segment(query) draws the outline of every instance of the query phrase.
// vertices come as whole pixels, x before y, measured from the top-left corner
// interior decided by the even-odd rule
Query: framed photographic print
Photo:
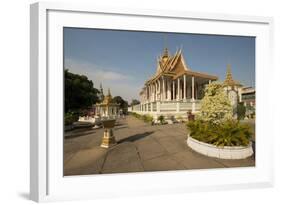
[[[272,19],[268,17],[258,17],[171,11],[140,10],[116,8],[98,8],[92,5],[45,3],[31,4],[31,180],[30,195],[32,200],[39,201],[64,200],[149,194],[259,187],[272,186],[273,180],[272,145],[274,140],[270,128],[271,116],[267,109],[271,104],[267,91],[271,88],[270,80],[272,36]]]

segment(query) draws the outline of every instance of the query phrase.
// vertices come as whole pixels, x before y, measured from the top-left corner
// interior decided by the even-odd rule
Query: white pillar
[[[172,81],[173,85],[173,92],[172,90],[173,94],[173,100],[175,100],[175,81],[174,80]]]
[[[185,101],[186,99],[186,75],[184,75],[184,94],[183,97]]]
[[[177,92],[178,90],[177,95],[177,100],[181,99],[180,98],[180,78],[178,78],[178,83],[177,81],[178,87],[177,85],[178,89]]]
[[[168,80],[168,100],[171,100],[171,82],[172,81]]]
[[[211,84],[211,80],[209,80],[209,84]]]
[[[149,101],[153,100],[152,99],[152,88],[150,83],[149,88]]]
[[[151,87],[151,99],[153,102],[154,98],[154,91],[153,87],[154,87],[152,82]]]
[[[156,92],[155,81],[153,84],[153,101],[156,101]]]
[[[160,113],[160,104],[159,100],[156,104],[156,112],[159,113]]]
[[[163,93],[162,97],[163,95],[163,100],[167,99],[166,98],[166,92],[165,85],[165,81],[164,77],[162,78],[163,84],[163,88],[162,95]]]
[[[192,100],[194,100],[194,76],[192,76]]]
[[[155,83],[156,87],[156,100],[160,100],[158,98],[158,79]]]

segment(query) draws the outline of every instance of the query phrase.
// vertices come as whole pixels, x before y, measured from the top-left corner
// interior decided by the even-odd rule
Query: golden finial
[[[168,58],[169,56],[169,52],[167,46],[167,34],[164,34],[164,49],[163,53],[162,58]]]
[[[233,81],[231,69],[231,65],[229,64],[227,64],[227,68],[226,81]]]
[[[108,88],[108,96],[111,96],[110,88]]]
[[[164,50],[162,58],[163,57],[168,57],[169,55],[168,49],[167,46]]]

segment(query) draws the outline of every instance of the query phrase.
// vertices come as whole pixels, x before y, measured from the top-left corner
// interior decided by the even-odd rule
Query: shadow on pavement
[[[85,129],[75,132],[65,132],[64,134],[64,138],[67,139],[79,137],[95,133],[97,131],[95,130],[94,130],[91,128],[87,129]]]
[[[125,129],[123,128],[128,128],[128,126],[118,126],[120,127],[115,127],[114,130]]]
[[[154,132],[146,132],[144,133],[133,135],[127,138],[119,140],[118,143],[119,144],[125,142],[133,142],[139,140],[148,136],[152,134]]]

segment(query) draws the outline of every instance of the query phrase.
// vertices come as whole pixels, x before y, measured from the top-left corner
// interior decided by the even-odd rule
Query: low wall
[[[188,136],[187,143],[190,148],[197,152],[210,157],[214,157],[222,159],[244,159],[251,156],[253,153],[252,145],[250,142],[249,146],[245,147],[241,146],[233,146],[235,147],[229,146],[225,146],[222,148],[196,140],[190,136]]]
[[[191,110],[193,114],[197,113],[200,109],[201,107],[200,100],[196,100],[190,101],[192,100],[188,100],[186,101],[161,101],[149,102],[132,106],[127,111],[132,112],[143,115],[146,114],[153,116],[155,120],[156,119],[161,115],[162,115],[166,118],[175,117],[187,118],[187,112]]]

